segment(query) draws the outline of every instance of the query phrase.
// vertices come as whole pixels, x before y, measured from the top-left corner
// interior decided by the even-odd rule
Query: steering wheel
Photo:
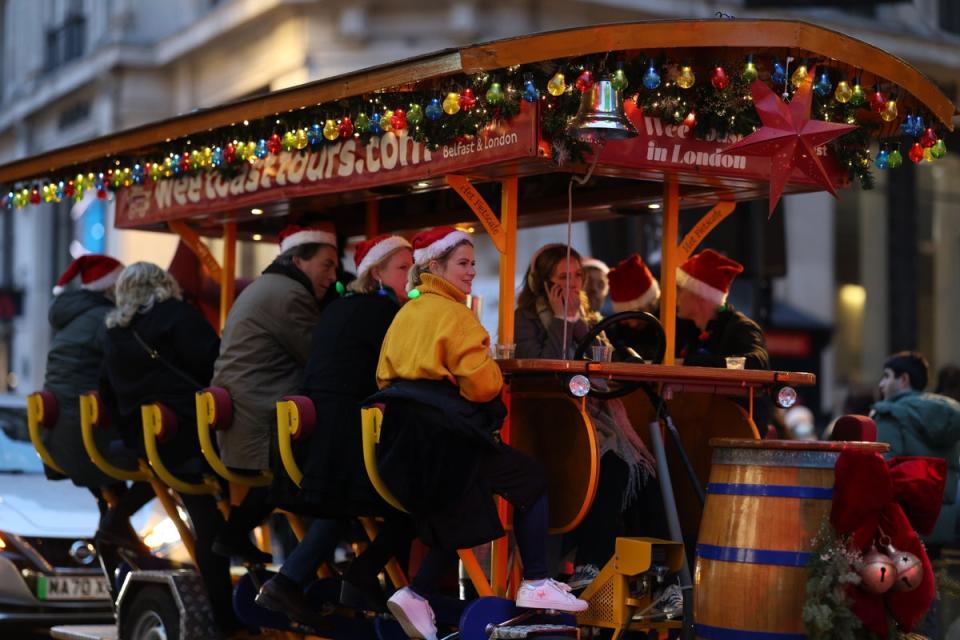
[[[573,359],[583,360],[588,349],[602,332],[606,332],[614,346],[614,360],[625,362],[647,362],[640,354],[648,355],[650,362],[657,364],[662,362],[666,349],[666,337],[661,323],[655,316],[647,312],[635,311],[628,311],[608,316],[591,328],[578,344]],[[603,386],[598,385],[591,379],[591,394],[602,399],[612,399],[622,397],[640,387],[643,383],[637,381],[605,380]]]

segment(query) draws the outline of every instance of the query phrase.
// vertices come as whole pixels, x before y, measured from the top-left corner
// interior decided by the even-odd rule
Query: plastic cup
[[[734,369],[741,370],[745,369],[746,358],[742,356],[735,356],[731,357],[725,357],[726,365],[726,369]]]
[[[611,345],[595,345],[591,347],[591,353],[593,361],[604,362],[610,362],[612,358],[613,348]]]
[[[499,343],[494,345],[494,357],[498,360],[508,360],[515,358],[516,343],[505,343],[503,344]]]

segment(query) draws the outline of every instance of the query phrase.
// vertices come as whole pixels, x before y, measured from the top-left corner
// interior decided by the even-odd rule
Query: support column
[[[676,268],[678,264],[679,184],[676,175],[665,175],[664,180],[664,193],[662,215],[662,242],[660,319],[666,335],[666,351],[662,364],[669,365],[674,364],[676,333]]]
[[[515,295],[514,285],[516,262],[517,204],[518,194],[518,177],[505,178],[501,183],[501,224],[505,238],[505,247],[500,257],[499,272],[500,279],[498,308],[499,316],[497,342],[502,343],[514,343],[514,325]]]
[[[222,332],[229,311],[234,301],[236,265],[236,223],[231,222],[224,224],[223,241],[223,254],[221,271],[220,308],[220,328]]]

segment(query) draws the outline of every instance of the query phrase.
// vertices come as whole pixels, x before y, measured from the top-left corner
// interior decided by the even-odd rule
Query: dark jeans
[[[540,464],[525,454],[507,445],[499,445],[494,453],[485,455],[480,464],[480,476],[492,492],[508,501],[514,508],[514,533],[523,566],[523,577],[527,580],[539,580],[549,576],[547,561],[547,546],[549,505],[546,492],[546,472]],[[433,592],[444,572],[453,565],[456,559],[456,552],[437,549],[430,549],[411,585],[414,590],[425,597]]]
[[[623,499],[629,476],[628,464],[612,452],[608,452],[601,456],[597,489],[592,506],[576,529],[570,533],[567,547],[576,547],[575,564],[579,566],[587,564],[603,567],[613,556],[616,537],[622,535],[624,527],[623,516]]]
[[[322,563],[331,558],[341,535],[342,527],[340,522],[336,520],[318,518],[311,522],[303,538],[285,560],[280,570],[280,574],[295,582],[303,589],[316,575],[318,568]]]

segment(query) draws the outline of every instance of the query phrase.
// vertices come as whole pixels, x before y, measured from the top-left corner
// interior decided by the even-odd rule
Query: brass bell
[[[875,546],[864,556],[863,566],[860,572],[863,588],[870,592],[878,594],[884,593],[892,588],[897,578],[897,571],[893,560],[888,556],[879,552]]]
[[[897,575],[893,590],[900,592],[911,591],[919,587],[923,579],[924,571],[922,563],[918,557],[912,553],[896,549],[891,543],[885,547],[887,554],[891,559],[896,569]]]
[[[571,120],[568,130],[582,140],[590,142],[627,139],[637,135],[635,128],[625,115],[620,91],[615,89],[609,77],[593,83],[591,88],[583,93],[579,110],[575,117]]]

